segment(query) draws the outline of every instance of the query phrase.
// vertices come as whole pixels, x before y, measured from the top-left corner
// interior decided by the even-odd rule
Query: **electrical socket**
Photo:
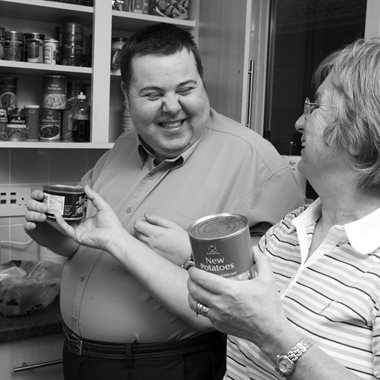
[[[31,193],[31,186],[18,185],[20,186],[8,186],[10,187],[1,186],[0,191],[0,217],[20,216],[24,216],[26,211],[26,204],[30,197]]]

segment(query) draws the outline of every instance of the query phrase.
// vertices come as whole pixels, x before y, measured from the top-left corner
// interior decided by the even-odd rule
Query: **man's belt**
[[[140,360],[163,359],[193,353],[197,353],[219,347],[225,346],[225,336],[219,332],[215,332],[204,334],[194,337],[172,342],[156,343],[139,343],[135,342],[130,344],[112,343],[89,340],[82,338],[69,329],[64,323],[63,330],[66,340],[66,344],[68,351],[78,356],[87,356],[108,359],[115,359],[131,361]]]

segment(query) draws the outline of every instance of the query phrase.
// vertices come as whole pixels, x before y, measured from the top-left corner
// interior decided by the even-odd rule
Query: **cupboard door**
[[[249,44],[249,28],[251,16],[251,0],[209,0],[207,1],[200,1],[198,35],[199,47],[203,62],[205,83],[210,99],[212,107],[227,116],[240,122],[242,118],[243,95],[246,90]]]
[[[21,340],[11,341],[0,345],[0,380],[59,380],[63,379],[62,365],[60,362],[62,358],[62,350],[64,338],[61,334],[56,334]],[[36,367],[29,369],[26,367]],[[45,365],[50,363],[53,365]]]

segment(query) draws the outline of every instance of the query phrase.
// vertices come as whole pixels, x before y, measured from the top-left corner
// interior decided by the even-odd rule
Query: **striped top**
[[[333,225],[325,239],[306,261],[316,221],[320,218],[321,208],[319,198],[311,205],[302,207],[287,215],[283,220],[272,227],[260,241],[258,248],[270,256],[273,270],[284,308],[288,318],[303,335],[337,361],[363,379],[380,379],[380,233],[380,208],[357,221],[342,225]],[[229,335],[227,346],[227,371],[224,379],[245,380],[262,380],[283,379],[275,370],[273,362],[267,357],[252,343]]]

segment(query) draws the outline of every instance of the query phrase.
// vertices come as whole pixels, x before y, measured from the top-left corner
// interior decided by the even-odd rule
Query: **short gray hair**
[[[342,49],[328,56],[319,66],[314,75],[314,84],[318,87],[328,75],[334,89],[333,103],[337,108],[336,116],[331,125],[325,129],[324,138],[326,143],[347,149],[351,146],[358,152],[356,159],[356,169],[359,175],[359,185],[362,189],[380,185],[380,38],[373,38],[366,40],[360,39],[348,45]]]

